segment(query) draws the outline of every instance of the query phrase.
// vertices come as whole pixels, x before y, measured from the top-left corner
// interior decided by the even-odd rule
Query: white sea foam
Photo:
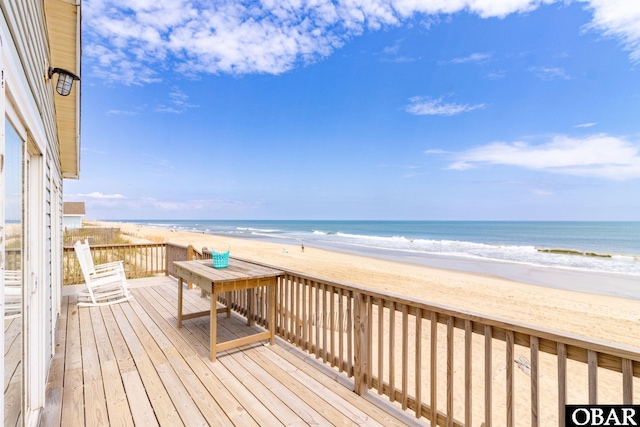
[[[389,250],[397,252],[409,253],[415,256],[424,256],[435,255],[478,260],[496,261],[541,266],[548,266],[585,271],[611,272],[635,275],[640,275],[640,257],[627,255],[597,256],[581,255],[576,252],[569,254],[541,252],[535,246],[525,245],[509,245],[491,244],[453,240],[410,239],[404,236],[390,236],[362,235],[339,232],[332,236],[325,234],[322,240],[325,244],[332,243],[372,250]]]
[[[237,227],[237,230],[244,231],[256,232],[267,233],[274,233],[281,232],[281,230],[275,229],[263,229],[247,227]]]

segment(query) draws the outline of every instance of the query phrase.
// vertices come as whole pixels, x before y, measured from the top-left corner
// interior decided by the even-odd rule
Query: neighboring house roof
[[[63,215],[85,215],[85,203],[83,202],[64,202],[63,205]]]

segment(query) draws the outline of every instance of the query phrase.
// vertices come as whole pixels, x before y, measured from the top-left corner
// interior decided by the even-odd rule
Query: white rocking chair
[[[22,307],[22,279],[20,270],[5,270],[4,275],[5,275],[4,296],[4,319],[13,319],[20,316]]]
[[[88,242],[86,239],[84,244],[78,241],[73,245],[84,276],[87,287],[87,292],[83,292],[78,295],[79,299],[78,306],[97,306],[106,305],[123,302],[132,298],[132,296],[128,289],[123,261],[119,261],[95,265],[92,258]]]

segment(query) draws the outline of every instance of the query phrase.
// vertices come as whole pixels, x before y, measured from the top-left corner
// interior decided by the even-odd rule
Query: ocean
[[[469,265],[477,265],[483,261],[492,261],[506,264],[550,267],[588,272],[613,273],[629,276],[640,276],[640,222],[553,222],[521,221],[396,221],[254,220],[122,220],[122,222],[240,238],[254,239],[313,247],[436,266],[464,265],[464,261],[475,261]]]

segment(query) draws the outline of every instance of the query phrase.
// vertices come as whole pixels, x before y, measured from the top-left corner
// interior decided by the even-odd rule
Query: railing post
[[[367,343],[370,338],[368,328],[366,295],[360,292],[354,292],[354,320],[353,324],[354,334],[354,391],[359,395],[364,395],[368,390],[365,375],[366,377],[368,354],[367,356],[368,347]]]
[[[170,274],[170,246],[168,242],[164,243],[165,253],[165,261],[164,266],[165,276],[169,276]]]
[[[188,245],[187,250],[187,260],[190,261],[194,259],[195,251],[192,245]],[[187,285],[187,289],[193,289],[193,284],[192,282],[188,282]]]

